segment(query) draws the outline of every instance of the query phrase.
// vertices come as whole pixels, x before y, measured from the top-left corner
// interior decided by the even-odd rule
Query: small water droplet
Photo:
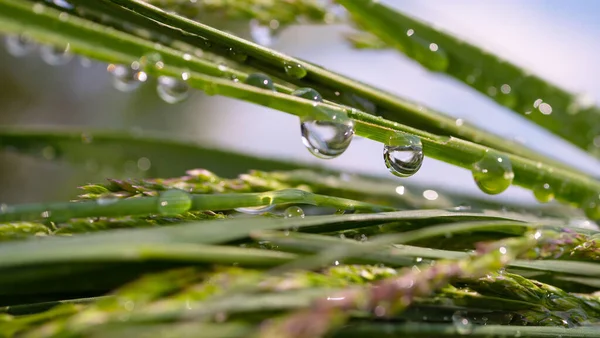
[[[40,55],[43,61],[52,66],[58,66],[67,64],[73,57],[69,50],[70,50],[70,45],[68,44],[64,47],[60,47],[45,45],[40,46]]]
[[[234,61],[236,61],[242,63],[246,61],[248,57],[248,55],[239,51],[234,50],[236,49],[230,48],[229,47],[228,54]]]
[[[473,325],[469,319],[468,318],[466,312],[462,311],[456,311],[452,316],[452,321],[457,332],[458,333],[462,335],[469,335],[473,330]]]
[[[431,201],[436,200],[438,199],[439,195],[435,190],[425,190],[423,193],[423,197],[426,199]]]
[[[176,189],[172,189],[160,193],[158,197],[158,204],[157,209],[159,214],[167,216],[173,216],[182,214],[188,211],[192,206],[192,199],[190,195],[186,192],[182,190]]]
[[[301,208],[296,206],[291,206],[293,207],[288,207],[284,212],[284,217],[287,218],[304,218],[305,216],[304,212]]]
[[[101,197],[96,200],[96,203],[101,206],[105,206],[113,204],[117,202],[118,200],[118,198],[112,197]]]
[[[307,72],[305,68],[300,64],[296,63],[288,63],[287,61],[284,65],[284,69],[286,74],[291,77],[296,79],[300,79],[304,78],[307,74]]]
[[[5,37],[5,45],[7,50],[10,55],[17,57],[22,57],[27,55],[32,52],[35,48],[35,44],[25,33],[20,35],[9,35]]]
[[[269,205],[254,207],[244,207],[236,208],[233,210],[243,213],[247,214],[256,215],[268,212],[274,209],[276,205],[272,204],[271,204]]]
[[[506,190],[511,185],[514,178],[514,174],[510,160],[506,155],[497,153],[493,151],[486,150],[484,156],[477,162],[472,165],[472,173],[475,181],[479,188],[484,192],[491,195],[498,194]]]
[[[144,72],[139,71],[139,64],[135,63],[130,67],[123,65],[118,65],[110,64],[107,66],[107,70],[112,76],[112,83],[114,88],[120,91],[125,92],[130,92],[138,88],[142,82],[144,82],[147,78]],[[139,75],[142,73],[144,74],[143,76]]]
[[[402,133],[398,133],[391,137],[386,145],[384,145],[383,156],[386,166],[391,173],[399,177],[408,177],[414,175],[420,168],[422,164],[424,156],[421,141],[419,137],[413,135]]]
[[[351,142],[354,135],[354,123],[345,113],[336,111],[323,106],[316,106],[311,115],[304,117],[301,121],[301,129],[302,141],[306,148],[315,156],[324,159],[330,159],[341,155],[347,149]]]
[[[275,91],[275,87],[274,83],[271,78],[266,75],[258,73],[253,73],[248,76],[245,81],[246,84],[260,88],[265,89],[267,89]]]
[[[546,203],[552,201],[554,198],[554,192],[552,188],[549,183],[544,183],[542,184],[536,185],[533,189],[533,193],[535,197],[538,201],[542,203]]]
[[[319,93],[315,90],[311,88],[298,88],[291,93],[291,95],[299,97],[318,102],[322,102],[324,100],[323,99],[320,93]]]
[[[158,80],[157,89],[157,93],[160,98],[164,101],[168,103],[173,104],[178,103],[186,99],[189,95],[189,88],[188,84],[184,81],[173,77],[165,76],[159,76]]]
[[[42,148],[42,155],[45,159],[50,160],[54,159],[56,155],[56,151],[54,147],[50,146],[49,146]]]
[[[51,2],[55,5],[64,9],[72,10],[74,7],[72,4],[65,0],[53,0],[49,1]]]
[[[261,45],[266,47],[271,46],[274,41],[273,36],[273,31],[269,25],[264,25],[260,23],[257,19],[251,19],[249,25],[250,31],[250,35],[253,41]]]
[[[139,62],[132,63],[132,68],[136,69],[146,69],[144,70],[153,69],[160,70],[164,68],[164,63],[160,54],[156,52],[153,52],[148,54],[144,55],[140,58]]]

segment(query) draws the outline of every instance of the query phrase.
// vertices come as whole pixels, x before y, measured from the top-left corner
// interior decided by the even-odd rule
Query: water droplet
[[[545,183],[544,184],[540,184],[535,186],[533,189],[533,193],[535,197],[538,201],[542,203],[546,203],[552,201],[554,198],[554,192],[550,185],[551,184]]]
[[[391,173],[399,177],[408,177],[414,175],[420,168],[424,158],[421,141],[419,137],[413,135],[402,133],[398,133],[391,137],[386,145],[384,145],[383,156],[386,166]]]
[[[241,52],[237,51],[232,48],[229,48],[228,55],[235,61],[242,63],[246,61],[248,57],[248,55]]]
[[[445,51],[440,46],[435,43],[431,43],[417,36],[412,35],[411,38],[413,42],[412,47],[407,53],[425,67],[433,71],[445,71],[448,67],[449,63],[449,59]]]
[[[254,207],[244,207],[236,208],[233,210],[243,213],[247,214],[256,215],[268,212],[274,209],[276,205],[272,204],[271,204],[269,205]]]
[[[130,67],[121,65],[108,64],[107,71],[111,74],[113,79],[112,83],[115,89],[124,92],[130,92],[138,88],[142,82],[144,82],[147,78],[146,74],[138,70],[139,68],[139,64],[135,63]]]
[[[176,189],[172,189],[160,193],[158,199],[158,204],[157,209],[159,214],[169,216],[173,216],[182,214],[188,211],[192,206],[192,200],[190,194],[182,190]]]
[[[473,328],[473,324],[471,322],[467,317],[467,316],[466,312],[462,311],[456,311],[452,316],[452,321],[457,332],[458,333],[462,335],[468,335],[472,332]]]
[[[432,190],[425,190],[423,193],[423,197],[426,199],[431,201],[436,200],[438,199],[439,195],[436,191]]]
[[[186,99],[189,95],[189,88],[188,84],[184,81],[173,77],[165,76],[159,76],[158,80],[157,89],[158,96],[164,101],[168,103],[173,104],[178,103]]]
[[[324,100],[323,99],[320,93],[319,93],[315,90],[311,88],[298,88],[291,93],[291,95],[311,100],[318,102],[322,102]]]
[[[305,68],[300,64],[296,63],[287,63],[287,61],[284,65],[284,69],[286,74],[291,77],[296,79],[300,79],[304,78],[307,74],[307,72]]]
[[[137,70],[138,69],[155,69],[160,70],[164,68],[164,62],[162,61],[162,57],[159,53],[153,52],[141,57],[139,61],[132,63],[132,67]]]
[[[27,35],[21,34],[23,35],[10,35],[5,37],[5,45],[7,50],[10,55],[17,57],[22,57],[29,54],[34,50],[36,45],[32,41]]]
[[[74,8],[74,6],[72,4],[65,0],[53,0],[49,1],[51,2],[55,5],[64,9],[68,9],[69,10]]]
[[[284,217],[287,218],[304,218],[305,216],[304,212],[301,208],[296,206],[291,206],[293,207],[288,207],[284,212]]]
[[[477,162],[472,165],[472,173],[475,181],[479,188],[484,192],[491,195],[498,194],[506,190],[511,185],[514,178],[514,173],[512,169],[512,165],[509,159],[506,155],[497,153],[492,151],[486,150],[485,155]]]
[[[68,44],[64,47],[57,47],[48,45],[44,45],[40,46],[40,55],[43,61],[49,65],[54,66],[65,65],[71,60],[73,56],[70,52],[70,45]]]
[[[248,76],[245,81],[246,84],[254,86],[259,88],[273,90],[274,92],[275,88],[274,83],[271,78],[266,75],[258,73],[253,73]]]
[[[347,149],[351,142],[354,132],[354,123],[345,113],[336,111],[322,106],[316,106],[311,115],[304,117],[301,121],[301,128],[302,142],[311,153],[317,157],[324,159],[329,159],[334,158],[340,155]]]
[[[595,221],[600,220],[600,194],[595,194],[595,195],[585,201],[583,205],[583,209],[586,216],[590,219]]]
[[[253,41],[263,46],[271,46],[273,42],[273,31],[270,26],[261,24],[257,19],[251,19],[249,25],[250,31],[250,35]]]
[[[544,102],[545,103],[541,103],[538,108],[541,113],[545,115],[550,115],[552,112],[552,108],[549,104]]]

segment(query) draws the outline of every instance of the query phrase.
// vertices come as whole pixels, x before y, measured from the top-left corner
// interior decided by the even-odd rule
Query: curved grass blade
[[[455,123],[455,119],[422,106],[390,94],[380,89],[375,88],[326,70],[323,68],[258,45],[200,23],[164,11],[143,1],[137,0],[104,0],[96,2],[90,2],[83,0],[74,0],[77,5],[93,8],[113,8],[112,13],[120,19],[133,22],[145,28],[170,37],[239,61],[239,54],[245,55],[243,63],[302,87],[313,87],[330,100],[355,106],[361,102],[368,102],[366,106],[375,105],[377,114],[414,128],[423,130],[433,134],[458,137],[488,146],[509,153],[544,162],[549,162],[556,166],[565,167],[565,164],[545,158],[538,153],[530,150],[519,144],[487,132],[479,131],[476,127],[463,123],[460,127]],[[299,79],[288,76],[284,70],[287,65],[299,66],[306,70],[307,74]],[[129,11],[120,11],[109,3],[120,5]],[[154,26],[155,21],[164,24],[160,27]],[[200,46],[198,38],[204,42]]]
[[[395,48],[433,71],[443,72],[472,87],[498,103],[508,108],[584,150],[596,156],[600,156],[600,148],[597,143],[600,138],[600,131],[594,122],[600,120],[600,108],[584,102],[580,96],[572,94],[556,85],[543,79],[512,63],[431,25],[395,10],[381,3],[370,0],[338,0],[355,19],[359,26],[378,36],[384,43]],[[430,50],[430,43],[435,45],[435,51]],[[435,63],[436,58],[442,60]]]
[[[9,222],[42,219],[55,222],[63,222],[73,218],[96,217],[115,217],[133,215],[139,215],[160,214],[164,204],[180,202],[190,204],[179,212],[185,212],[189,210],[198,211],[230,210],[242,207],[259,207],[290,203],[332,207],[343,210],[349,210],[361,212],[379,212],[396,210],[395,208],[311,193],[297,189],[287,189],[283,190],[258,193],[204,194],[188,194],[182,191],[183,196],[187,201],[174,200],[170,201],[167,197],[163,198],[161,195],[154,197],[140,197],[121,199],[103,200],[101,199],[90,201],[46,203],[15,205],[10,206],[4,205],[0,213],[0,222]]]
[[[398,131],[420,136],[424,145],[425,155],[469,169],[486,154],[487,147],[452,137],[444,137],[431,134],[355,110],[349,110],[327,104],[314,105],[312,101],[235,82],[230,80],[202,74],[194,71],[223,74],[217,67],[198,59],[191,63],[183,57],[183,53],[163,46],[159,46],[134,36],[113,30],[107,30],[105,26],[75,17],[68,17],[68,20],[60,19],[60,12],[47,7],[37,13],[32,8],[14,0],[0,0],[0,30],[17,33],[25,31],[34,39],[41,42],[59,45],[69,44],[71,51],[104,61],[126,64],[139,60],[140,56],[153,52],[161,54],[166,65],[162,68],[151,67],[148,71],[151,75],[166,75],[178,77],[184,72],[190,71],[188,83],[193,87],[212,93],[232,97],[263,105],[302,117],[311,114],[314,109],[345,113],[354,120],[357,134],[381,142],[385,142]],[[515,176],[513,183],[532,190],[541,184],[548,184],[553,187],[557,187],[555,193],[556,199],[581,205],[600,190],[600,182],[575,172],[558,168],[514,155],[508,155],[511,162]],[[258,47],[216,30],[204,27],[214,35],[227,41],[234,41],[245,48],[262,50]],[[280,62],[286,58],[270,50],[268,59],[274,59]],[[130,4],[145,6],[137,2],[126,2]]]
[[[302,231],[319,232],[325,232],[363,227],[387,222],[425,219],[433,223],[450,219],[469,219],[473,220],[496,219],[505,218],[499,215],[493,216],[473,213],[453,212],[434,210],[420,210],[370,214],[315,216],[298,219],[264,218],[236,219],[196,222],[167,227],[157,228],[133,229],[84,234],[72,237],[52,237],[41,240],[35,240],[3,243],[0,247],[0,265],[6,267],[27,262],[33,263],[49,259],[52,254],[69,253],[76,255],[79,250],[91,250],[92,247],[101,249],[103,246],[125,244],[132,246],[142,245],[146,246],[190,243],[201,244],[216,244],[230,242],[246,238],[252,233],[263,230],[268,230],[297,228]],[[451,228],[439,226],[431,230],[423,229],[420,234],[429,234]],[[525,229],[531,227],[528,223],[506,222]],[[486,227],[500,229],[497,223]]]
[[[388,266],[412,266],[420,262],[424,263],[428,260],[453,259],[463,259],[470,255],[465,252],[435,249],[406,245],[395,245],[391,248],[386,245],[379,245],[377,250],[364,251],[366,244],[351,240],[343,240],[335,237],[311,234],[293,233],[286,235],[276,232],[265,231],[253,233],[251,237],[256,240],[272,242],[280,250],[305,254],[309,253],[316,254],[337,247],[343,248],[349,255],[341,259],[345,262],[355,262],[363,264],[384,264]],[[508,271],[519,271],[526,270],[553,273],[554,278],[564,278],[600,277],[600,265],[588,262],[549,260],[516,260],[508,265]],[[574,278],[570,281],[586,284]]]

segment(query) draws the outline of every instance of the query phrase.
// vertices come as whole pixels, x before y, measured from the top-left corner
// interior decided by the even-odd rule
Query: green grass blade
[[[199,167],[218,171],[225,176],[234,176],[251,169],[268,170],[287,170],[306,166],[283,161],[258,158],[243,154],[207,147],[187,140],[177,139],[157,132],[145,132],[141,134],[127,131],[91,130],[76,128],[40,128],[0,127],[0,149],[26,154],[53,160],[64,160],[77,165],[85,166],[92,161],[102,168],[121,168],[129,161],[137,162],[140,157],[148,158],[152,164],[149,174],[159,177],[167,177],[181,174],[186,170]]]
[[[600,150],[593,141],[598,138],[598,131],[594,122],[600,120],[600,108],[593,106],[585,106],[580,97],[565,90],[492,53],[485,51],[425,22],[416,19],[382,4],[369,0],[340,0],[339,3],[345,6],[361,27],[376,35],[388,45],[393,47],[432,70],[445,73],[470,86],[497,102],[577,146],[599,157]],[[431,64],[436,55],[445,61],[441,64]],[[435,43],[439,49],[435,52],[429,50],[429,43]],[[413,34],[405,34],[410,30]]]
[[[466,123],[457,126],[454,119],[443,114],[390,94],[380,89],[369,86],[301,60],[283,54],[205,25],[161,10],[141,0],[103,0],[101,6],[109,6],[111,2],[129,10],[129,13],[113,10],[119,19],[134,22],[140,26],[199,47],[207,49],[232,59],[232,53],[248,55],[244,63],[272,75],[304,87],[312,87],[318,90],[327,98],[333,101],[353,105],[362,98],[377,106],[377,114],[414,128],[423,130],[433,134],[459,137],[510,153],[564,167],[556,161],[549,160],[519,144],[487,132],[483,132]],[[299,80],[286,75],[284,65],[300,65],[307,71],[307,75]],[[94,2],[88,2],[84,0],[75,0],[80,6],[100,6]],[[210,45],[198,45],[198,36],[210,41]],[[160,27],[154,26],[154,20],[164,24]]]
[[[75,17],[61,20],[59,11],[41,6],[45,9],[37,14],[32,8],[14,0],[0,0],[0,30],[17,33],[26,30],[32,38],[45,43],[61,45],[69,43],[72,51],[104,61],[127,64],[139,60],[140,56],[152,51],[162,54],[166,66],[161,69],[151,69],[147,71],[153,75],[160,74],[174,76],[179,76],[185,69],[190,70],[189,84],[194,87],[218,94],[257,103],[302,117],[310,114],[315,109],[324,109],[348,114],[354,120],[357,134],[381,142],[386,142],[397,130],[420,136],[423,142],[426,155],[469,169],[485,155],[487,147],[452,137],[443,137],[431,134],[355,110],[348,111],[338,106],[323,104],[315,108],[314,102],[289,95],[262,89],[229,80],[194,72],[199,71],[222,74],[217,65],[197,60],[189,62],[182,57],[184,53],[162,46],[158,48],[148,41]],[[559,200],[581,205],[600,190],[600,182],[577,173],[513,155],[509,155],[515,175],[514,184],[533,189],[542,184],[548,184],[552,187],[556,187],[555,196]],[[259,47],[216,30],[203,27],[222,39],[239,44],[245,48],[265,52]],[[270,58],[282,61],[279,54],[270,51]],[[135,1],[136,6],[146,6]]]
[[[181,198],[187,200],[182,201],[160,196],[152,197],[141,197],[121,199],[101,199],[89,201],[28,204],[8,206],[4,206],[0,213],[0,222],[12,222],[16,221],[41,220],[45,219],[49,221],[62,222],[72,218],[99,217],[115,217],[131,215],[143,215],[160,214],[165,207],[161,204],[178,203],[190,204],[178,210],[176,214],[188,211],[213,211],[230,210],[243,207],[258,207],[289,203],[314,205],[361,212],[379,212],[396,210],[395,208],[346,199],[311,193],[297,189],[286,189],[284,190],[256,193],[206,194],[188,194],[182,191]]]

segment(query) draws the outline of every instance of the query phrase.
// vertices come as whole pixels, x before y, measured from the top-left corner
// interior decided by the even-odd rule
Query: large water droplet
[[[16,57],[22,57],[29,54],[34,50],[36,45],[31,40],[28,36],[21,34],[23,35],[10,35],[5,37],[5,45],[8,53]]]
[[[254,86],[260,88],[264,89],[275,90],[275,87],[273,82],[271,78],[266,75],[258,73],[253,73],[248,76],[245,81],[246,84]]]
[[[291,93],[291,95],[299,97],[318,102],[322,102],[324,100],[323,99],[320,93],[319,93],[315,90],[311,88],[298,88]]]
[[[272,45],[273,41],[273,32],[270,26],[261,24],[257,19],[251,19],[249,25],[250,31],[250,35],[253,41],[259,44],[267,47]]]
[[[300,64],[296,63],[290,63],[286,62],[284,65],[284,69],[287,75],[291,77],[296,79],[300,79],[304,78],[307,74],[307,72],[305,68]]]
[[[452,316],[452,321],[456,329],[457,333],[458,333],[462,335],[469,335],[473,330],[473,325],[469,319],[468,318],[466,312],[462,311],[456,311]]]
[[[173,216],[182,214],[188,211],[192,206],[192,200],[190,194],[182,190],[176,189],[172,189],[160,193],[158,199],[158,205],[157,209],[159,214],[167,216]]]
[[[554,192],[552,188],[549,183],[543,183],[545,184],[540,184],[535,186],[533,189],[533,193],[535,197],[538,201],[542,203],[546,203],[552,201],[554,198]]]
[[[398,133],[391,137],[386,145],[384,145],[383,156],[386,166],[391,173],[399,177],[408,177],[414,175],[420,168],[424,158],[421,140],[416,136],[402,133]]]
[[[587,199],[583,204],[583,209],[586,216],[587,217],[592,220],[596,221],[600,220],[600,194],[596,194],[592,196],[593,197]]]
[[[304,212],[301,208],[296,206],[291,206],[293,207],[288,207],[284,212],[284,217],[287,218],[304,218],[305,216]]]
[[[112,82],[114,87],[118,90],[124,92],[130,92],[138,88],[142,82],[143,82],[147,79],[147,75],[143,72],[138,70],[139,68],[139,64],[135,62],[132,66],[116,65],[112,64],[108,65],[107,70],[112,76],[113,80]]]
[[[306,117],[301,120],[301,128],[302,142],[311,153],[317,157],[325,159],[329,159],[334,158],[340,155],[347,149],[351,142],[354,132],[354,123],[345,113],[339,112],[320,106],[316,106],[312,114]]]
[[[493,151],[486,150],[485,155],[477,162],[472,165],[472,173],[475,181],[479,188],[484,192],[491,195],[498,194],[506,190],[511,185],[514,178],[514,174],[510,160],[506,155],[497,153]]]
[[[64,47],[59,47],[47,45],[42,45],[40,48],[40,55],[43,61],[52,66],[56,66],[63,65],[67,64],[74,56],[69,52],[70,47],[68,44]]]
[[[189,88],[188,84],[184,81],[173,77],[165,76],[160,76],[158,79],[157,90],[158,96],[164,101],[171,104],[177,103],[182,101],[186,99],[189,95]]]

